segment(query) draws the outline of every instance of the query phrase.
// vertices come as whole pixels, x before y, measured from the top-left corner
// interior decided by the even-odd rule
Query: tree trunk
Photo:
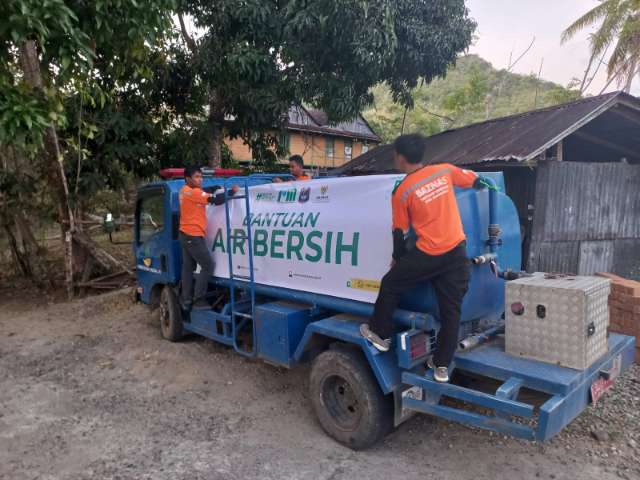
[[[30,266],[28,257],[20,250],[19,243],[10,223],[5,218],[3,222],[3,227],[7,236],[9,247],[14,263],[16,274],[27,277],[32,277],[32,272]]]
[[[210,123],[210,132],[208,149],[209,163],[210,168],[220,168],[222,164],[221,146],[221,142],[223,141],[222,135],[222,131],[220,127],[214,123]]]
[[[85,232],[74,232],[73,239],[73,243],[87,252],[94,260],[96,265],[108,272],[126,271],[131,272],[130,267],[120,261],[104,250],[98,247],[96,244]],[[82,266],[84,268],[84,262]]]
[[[53,180],[53,191],[57,198],[58,214],[59,221],[63,229],[63,237],[65,256],[65,282],[68,299],[73,297],[73,290],[72,235],[75,228],[75,224],[69,201],[69,191],[61,152],[55,127],[51,125],[43,131],[44,153],[44,159],[49,178]],[[43,82],[36,44],[34,40],[27,40],[20,47],[20,61],[26,84],[36,91],[43,95]]]
[[[93,240],[84,233],[76,229],[75,217],[71,208],[68,183],[64,170],[64,163],[55,126],[51,126],[45,129],[43,136],[44,148],[43,158],[48,177],[53,181],[53,191],[58,209],[58,218],[61,228],[65,257],[65,281],[68,298],[72,298],[74,293],[74,274],[76,270],[82,272],[88,263],[88,257],[92,257],[96,266],[106,271],[129,271],[128,266],[124,264],[105,251],[98,247]],[[36,92],[43,94],[43,83],[37,49],[34,41],[28,40],[20,48],[20,61],[24,74],[25,82]]]
[[[222,165],[221,145],[224,140],[223,133],[223,129],[224,115],[219,111],[218,104],[218,99],[216,93],[212,93],[209,104],[208,128],[209,132],[208,154],[209,158],[209,166],[212,168],[220,168]]]
[[[637,63],[634,58],[634,60],[631,60],[631,64],[629,69],[629,73],[626,79],[624,90],[625,93],[630,93],[632,83],[636,75],[637,71]]]
[[[43,249],[37,241],[34,234],[31,226],[24,211],[18,209],[15,213],[14,219],[17,231],[19,232],[23,245],[24,250],[32,254],[37,255],[41,254]]]

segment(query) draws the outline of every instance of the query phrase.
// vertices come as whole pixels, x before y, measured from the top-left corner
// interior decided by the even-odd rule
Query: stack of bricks
[[[607,278],[611,280],[611,292],[609,298],[609,304],[610,322],[609,331],[637,337],[635,362],[640,362],[640,282],[629,280],[619,276],[609,273],[597,273],[596,275]]]

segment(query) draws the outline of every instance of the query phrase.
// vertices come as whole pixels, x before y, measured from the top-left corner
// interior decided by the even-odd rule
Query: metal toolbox
[[[505,333],[506,353],[513,355],[533,359],[581,370],[586,368],[607,352],[607,330],[609,322],[608,297],[610,289],[609,279],[586,276],[554,275],[539,273],[528,277],[506,283],[505,306]]]

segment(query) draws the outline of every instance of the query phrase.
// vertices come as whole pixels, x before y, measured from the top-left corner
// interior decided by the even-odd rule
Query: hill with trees
[[[374,104],[364,112],[364,116],[374,129],[385,141],[389,141],[401,133],[404,118],[404,132],[419,132],[429,135],[448,129],[507,115],[567,102],[579,98],[579,91],[539,79],[534,75],[523,75],[511,73],[505,69],[496,69],[490,63],[476,55],[467,55],[459,58],[455,67],[449,69],[445,78],[439,78],[428,84],[422,84],[412,91],[414,106],[405,111],[405,107],[393,102],[392,96],[387,86],[383,84],[373,88]]]

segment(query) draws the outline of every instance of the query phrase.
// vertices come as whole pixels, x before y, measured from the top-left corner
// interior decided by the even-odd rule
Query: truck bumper
[[[501,338],[470,351],[457,354],[455,358],[456,370],[498,382],[498,386],[493,392],[455,385],[435,382],[430,371],[426,376],[406,371],[402,375],[402,383],[411,386],[403,391],[412,391],[409,395],[403,395],[401,401],[403,409],[425,413],[470,425],[531,440],[543,441],[551,438],[567,425],[589,405],[614,384],[617,375],[633,364],[635,351],[635,338],[617,334],[610,334],[608,352],[587,369],[578,370],[506,355]],[[518,399],[521,389],[527,389],[527,397],[537,397],[531,403]],[[443,397],[452,398],[456,402],[442,402]],[[469,404],[477,407],[469,410]]]

